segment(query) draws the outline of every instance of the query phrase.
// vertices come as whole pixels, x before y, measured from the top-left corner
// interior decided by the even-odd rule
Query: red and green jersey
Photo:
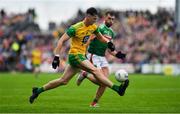
[[[98,55],[99,56],[105,56],[105,52],[107,48],[107,43],[102,42],[96,38],[90,43],[89,47],[88,52],[94,54]],[[99,27],[99,31],[102,35],[107,36],[111,38],[114,38],[115,36],[115,34],[112,29],[108,27],[104,24],[101,24]]]

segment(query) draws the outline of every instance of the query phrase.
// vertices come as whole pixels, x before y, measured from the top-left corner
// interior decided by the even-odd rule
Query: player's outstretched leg
[[[29,102],[32,104],[37,97],[38,97],[40,93],[44,91],[43,87],[41,88],[33,87],[32,90],[32,94],[29,98]]]
[[[59,78],[55,79],[51,81],[50,81],[41,87],[40,88],[34,87],[32,91],[32,94],[29,98],[29,102],[32,103],[33,103],[35,99],[39,96],[39,94],[45,91],[53,89],[58,87],[64,85],[68,84],[69,80],[72,79],[73,76],[77,73],[78,69],[73,67],[69,65],[68,64],[63,74],[64,75]]]

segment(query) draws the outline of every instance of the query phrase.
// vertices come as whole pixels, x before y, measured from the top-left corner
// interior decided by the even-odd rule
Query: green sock
[[[37,89],[37,93],[39,94],[45,91],[43,87],[41,87]]]
[[[114,85],[110,88],[117,92],[119,91],[119,86],[115,85]]]

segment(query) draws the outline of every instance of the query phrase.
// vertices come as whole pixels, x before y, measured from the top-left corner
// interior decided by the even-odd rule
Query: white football
[[[117,71],[116,71],[115,75],[115,79],[120,82],[122,82],[128,79],[128,74],[126,70],[122,69],[121,69]]]

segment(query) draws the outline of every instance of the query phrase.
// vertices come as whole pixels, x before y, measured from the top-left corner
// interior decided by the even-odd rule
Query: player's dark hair
[[[86,14],[95,15],[96,15],[98,14],[97,10],[93,7],[91,7],[87,9]]]
[[[108,14],[112,16],[115,16],[115,12],[113,11],[108,11],[104,14],[107,16]]]

